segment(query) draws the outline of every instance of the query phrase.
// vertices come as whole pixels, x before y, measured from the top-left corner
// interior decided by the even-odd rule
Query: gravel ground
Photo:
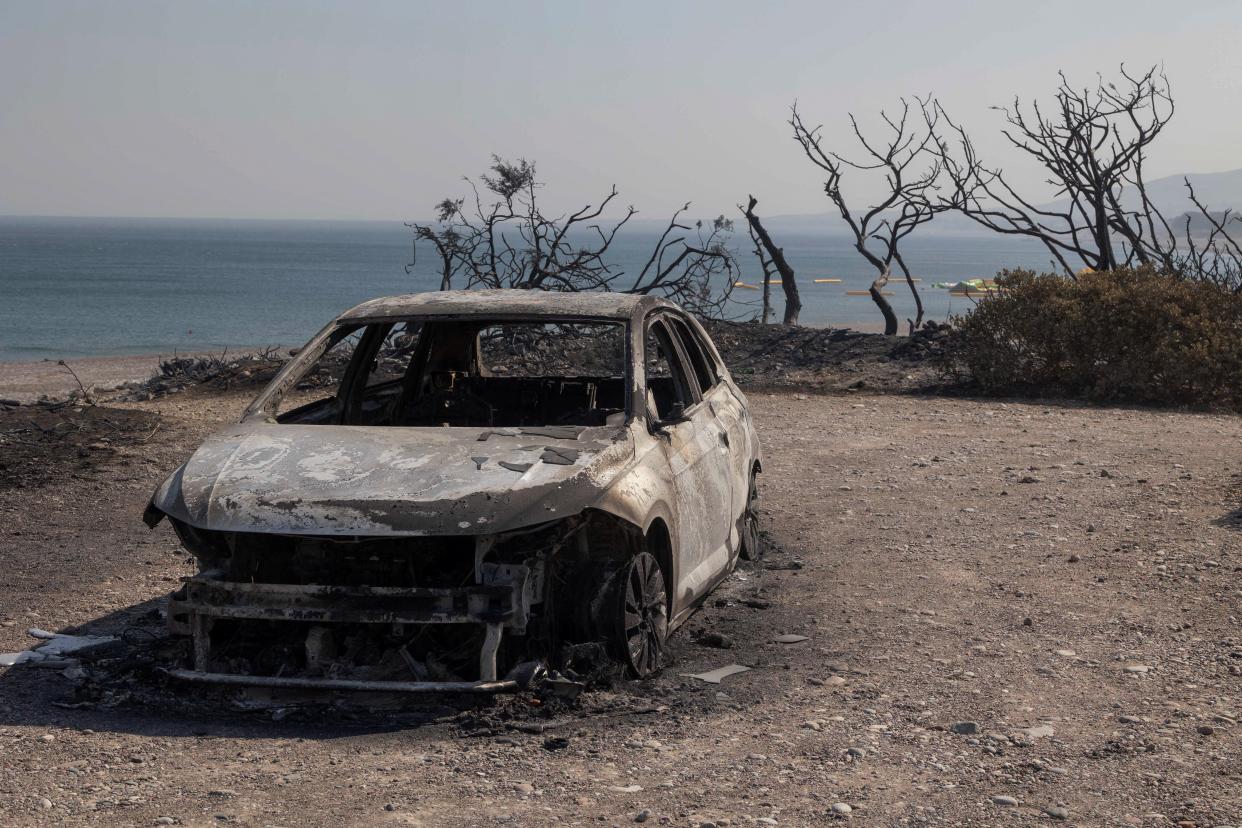
[[[54,671],[18,667],[0,673],[0,825],[278,825],[415,826],[540,825],[817,826],[839,821],[865,825],[1242,825],[1242,563],[1238,417],[904,396],[751,394],[766,453],[762,489],[771,555],[736,572],[673,639],[671,663],[659,678],[587,693],[578,708],[536,709],[520,696],[481,710],[450,706],[429,710],[417,726],[394,718],[219,712],[178,713],[127,706],[66,709],[72,683]],[[71,472],[0,488],[0,652],[24,647],[26,627],[112,627],[149,611],[189,568],[166,525],[150,533],[138,518],[152,487],[209,429],[240,412],[244,399],[190,393],[129,407],[159,414],[159,427],[143,442],[63,457],[49,451],[48,467],[70,462]],[[754,667],[715,686],[682,676],[733,663]],[[777,643],[787,633],[808,637],[799,643]]]

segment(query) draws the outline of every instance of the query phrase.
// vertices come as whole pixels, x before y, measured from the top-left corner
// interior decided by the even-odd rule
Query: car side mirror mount
[[[656,427],[661,428],[674,425],[688,421],[689,419],[685,412],[686,408],[683,402],[678,401],[673,403],[666,414],[658,419]]]

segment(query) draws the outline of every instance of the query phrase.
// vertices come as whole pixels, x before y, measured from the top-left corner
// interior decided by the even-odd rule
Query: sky
[[[1060,69],[1078,84],[1091,83],[1097,73],[1162,64],[1173,86],[1179,110],[1149,159],[1147,177],[1242,168],[1242,2],[1124,0],[812,2],[443,2],[79,2],[0,0],[0,215],[47,215],[410,220],[427,218],[440,199],[465,192],[462,177],[485,171],[492,154],[536,160],[549,210],[567,210],[597,200],[613,183],[644,218],[660,218],[689,200],[700,216],[731,212],[752,192],[768,214],[824,212],[822,176],[802,157],[785,121],[795,99],[808,120],[823,124],[829,141],[850,150],[847,113],[855,112],[866,129],[902,96],[934,94],[970,129],[981,152],[1022,187],[1040,188],[1038,171],[1006,149],[994,104],[1053,93]],[[845,182],[862,200],[874,195],[875,185],[859,176]]]

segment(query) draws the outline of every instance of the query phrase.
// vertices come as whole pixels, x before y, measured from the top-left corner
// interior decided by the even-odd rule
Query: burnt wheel
[[[757,474],[753,472],[750,477],[749,488],[746,510],[743,514],[740,555],[744,559],[750,561],[759,560],[762,556],[758,512],[759,499],[757,485]]]
[[[645,550],[630,558],[615,575],[613,581],[612,611],[615,615],[614,640],[630,671],[639,678],[651,676],[660,669],[665,642],[668,632],[668,606],[664,575],[657,559]]]

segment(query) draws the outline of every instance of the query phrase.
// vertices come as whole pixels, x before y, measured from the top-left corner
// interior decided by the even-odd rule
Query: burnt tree
[[[615,186],[598,202],[566,215],[546,215],[537,198],[542,187],[534,163],[524,160],[513,162],[494,156],[490,170],[477,181],[466,179],[472,194],[467,198],[447,198],[437,205],[435,223],[412,223],[415,259],[405,269],[412,273],[420,242],[430,244],[437,254],[441,288],[509,288],[566,291],[599,290],[662,295],[705,317],[722,317],[736,280],[736,264],[726,245],[733,223],[721,216],[712,221],[688,223],[683,217],[690,204],[676,211],[659,236],[641,271],[635,276],[626,273],[609,254],[617,235],[637,212],[632,206],[611,219],[604,217],[619,194]]]
[[[981,225],[998,233],[1031,237],[1040,240],[1067,275],[1073,276],[1081,266],[1099,271],[1146,263],[1170,272],[1178,269],[1175,233],[1148,196],[1143,172],[1147,151],[1173,116],[1174,104],[1167,78],[1154,67],[1141,74],[1130,74],[1123,66],[1117,83],[1099,78],[1093,87],[1077,89],[1062,75],[1051,107],[1015,99],[1009,106],[995,107],[1005,118],[1003,133],[1012,146],[1044,168],[1053,201],[1049,205],[1014,189],[1000,168],[986,165],[980,158],[969,135],[936,104],[936,111],[946,128],[936,147],[951,186],[943,201]]]
[[[783,321],[787,325],[797,325],[801,307],[801,303],[796,281],[795,271],[788,263],[781,248],[776,246],[754,209],[758,201],[753,195],[749,195],[747,207],[738,206],[747,220],[756,251],[764,271],[764,313],[763,322],[768,321],[770,274],[773,268],[780,274],[782,291],[785,296],[785,309]]]
[[[900,115],[894,118],[882,111],[881,116],[887,128],[885,138],[879,141],[869,140],[862,132],[853,114],[849,117],[854,136],[863,148],[866,161],[850,161],[824,145],[821,126],[809,128],[794,105],[789,123],[796,139],[809,160],[827,174],[823,190],[835,206],[853,236],[855,250],[875,268],[877,275],[869,288],[869,294],[884,318],[886,336],[898,333],[898,318],[883,293],[892,275],[894,264],[900,269],[915,301],[917,318],[911,321],[912,328],[921,325],[924,311],[918,288],[900,252],[900,242],[919,226],[932,220],[942,208],[931,199],[943,166],[933,149],[936,145],[935,132],[938,109],[931,100],[918,100],[922,124],[911,124],[911,105],[902,98]],[[880,198],[859,213],[853,212],[840,186],[846,169],[881,173],[885,186]]]

